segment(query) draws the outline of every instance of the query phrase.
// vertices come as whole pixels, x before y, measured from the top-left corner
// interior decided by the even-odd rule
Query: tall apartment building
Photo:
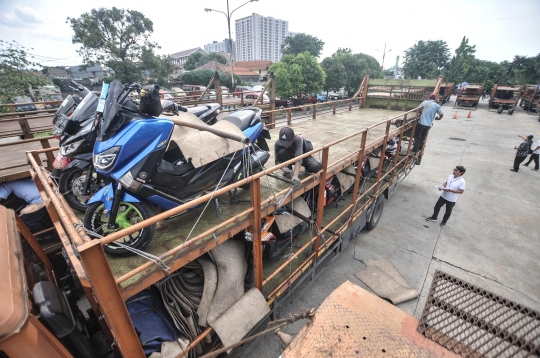
[[[230,53],[231,53],[230,47],[228,39],[225,39],[221,42],[214,41],[210,44],[204,45],[204,50],[209,53],[213,52]],[[234,40],[232,44],[233,46],[233,59],[236,46],[236,42]]]
[[[281,20],[270,17],[266,17],[253,13],[252,15],[235,21],[236,45],[236,62],[266,60],[276,62],[282,58],[281,46],[288,35],[288,21]]]

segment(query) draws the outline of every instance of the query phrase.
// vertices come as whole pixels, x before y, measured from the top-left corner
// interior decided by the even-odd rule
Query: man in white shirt
[[[435,205],[433,214],[425,220],[429,221],[436,222],[439,212],[443,205],[446,205],[446,210],[440,225],[441,227],[445,226],[450,216],[457,199],[458,195],[463,193],[465,189],[466,183],[462,176],[466,170],[464,166],[456,166],[456,167],[441,188],[442,192],[440,197]]]
[[[533,152],[530,156],[529,161],[526,163],[522,165],[524,166],[528,166],[534,159],[535,167],[531,170],[538,171],[540,167],[539,163],[540,149],[540,139],[537,143],[535,148],[534,149],[530,148],[534,151]]]

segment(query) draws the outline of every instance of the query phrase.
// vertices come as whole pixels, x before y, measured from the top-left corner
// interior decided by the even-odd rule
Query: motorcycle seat
[[[158,168],[158,172],[177,176],[181,176],[186,174],[195,169],[191,162],[189,161],[184,164],[180,165],[174,165],[170,163],[165,160],[162,160]]]
[[[260,117],[255,118],[256,114],[253,110],[241,110],[240,111],[234,112],[223,118],[222,120],[228,121],[234,124],[238,127],[243,131],[256,123],[261,122]]]
[[[196,107],[188,108],[188,112],[189,112],[197,116],[198,117],[209,110],[211,108],[208,106],[200,106]]]

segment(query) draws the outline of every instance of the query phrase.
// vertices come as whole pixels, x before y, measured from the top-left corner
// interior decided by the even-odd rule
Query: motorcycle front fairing
[[[105,141],[96,141],[94,148],[94,165],[97,172],[103,175],[109,176],[115,180],[119,180],[124,175],[153,152],[157,152],[162,156],[164,153],[174,126],[171,121],[163,119],[144,119],[131,121],[113,136]],[[107,160],[102,160],[103,154],[107,152],[114,154],[108,154]],[[154,173],[147,173],[146,176],[150,176]],[[158,166],[154,163],[154,168]]]
[[[115,195],[115,183],[110,183],[102,188],[91,197],[87,203],[87,205],[97,202],[101,202],[104,204],[106,211],[105,216],[109,217],[112,207]],[[140,203],[141,201],[140,199],[128,192],[123,191],[121,201],[123,202],[136,203]]]

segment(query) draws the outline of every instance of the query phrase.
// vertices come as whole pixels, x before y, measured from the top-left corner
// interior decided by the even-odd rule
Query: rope
[[[219,188],[221,183],[231,164],[238,150],[234,152],[232,157],[222,175],[218,183],[212,193],[211,197],[206,204],[189,233],[184,241],[180,247],[181,248],[182,248],[193,232],[206,210],[211,201],[213,200],[216,192]],[[244,150],[246,146],[244,143]]]
[[[170,267],[165,264],[166,263],[156,256],[146,252],[118,242],[114,242],[110,244],[116,245],[138,255],[148,260],[153,262],[159,266],[164,270],[167,275],[169,274]],[[103,238],[105,237],[93,231],[83,227],[84,231],[89,235],[99,238]]]

